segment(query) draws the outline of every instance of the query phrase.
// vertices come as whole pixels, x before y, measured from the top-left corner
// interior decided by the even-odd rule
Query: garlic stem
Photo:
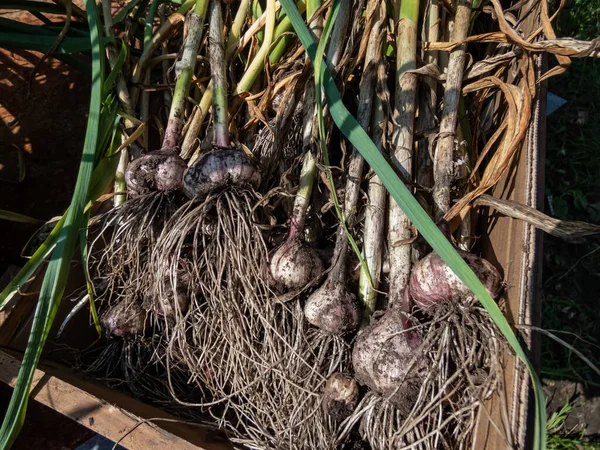
[[[394,116],[395,126],[392,140],[394,147],[392,161],[403,177],[407,180],[412,181],[413,136],[416,102],[417,76],[408,72],[416,68],[417,38],[417,27],[419,11],[419,0],[403,0],[400,9],[398,31],[396,42],[397,46],[397,57]],[[389,224],[388,237],[390,268],[390,278],[389,298],[392,303],[400,300],[409,280],[411,263],[411,247],[408,243],[412,236],[411,222],[394,200],[389,202]]]
[[[211,80],[204,92],[198,106],[194,111],[190,120],[188,128],[183,141],[181,152],[182,158],[187,159],[191,157],[194,144],[204,121],[212,104],[213,97],[212,92],[213,82]],[[242,0],[239,6],[231,28],[229,32],[226,48],[225,58],[228,62],[237,49],[238,40],[241,32],[242,27],[246,20],[247,15],[250,2],[249,0]],[[191,164],[194,161],[197,154],[189,160]]]
[[[118,207],[126,201],[127,195],[120,192],[126,193],[127,189],[124,176],[129,160],[129,153],[127,148],[123,148],[119,157],[119,162],[115,174],[114,189],[115,195],[113,201],[114,206]],[[135,116],[126,82],[122,74],[119,74],[116,82],[117,94],[122,107],[127,116]],[[102,3],[106,36],[114,36],[112,17],[111,14],[110,0],[103,0]],[[111,44],[106,47],[106,53],[111,69],[115,67],[118,56],[116,50]],[[126,129],[132,128],[134,125],[130,119],[126,118],[124,124]]]
[[[427,94],[420,97],[419,118],[419,126],[421,131],[432,131],[436,126],[435,117],[435,113],[437,106],[437,94],[438,84],[436,80],[430,77],[424,77],[424,82],[427,90]],[[419,144],[417,156],[415,175],[417,184],[422,187],[431,188],[433,184],[433,179],[432,168],[433,162],[430,155],[429,148],[433,145],[434,139],[432,137],[423,140]],[[440,10],[438,0],[432,0],[429,6],[427,13],[424,40],[428,42],[438,42],[440,29]],[[424,57],[425,64],[438,64],[438,51],[426,51]]]
[[[234,97],[249,90],[254,83],[258,76],[262,71],[264,67],[264,61],[267,56],[274,37],[275,25],[275,20],[276,16],[275,11],[275,0],[267,0],[266,11],[265,37],[263,43],[258,51],[233,92],[232,96]]]
[[[150,60],[155,50],[176,31],[177,31],[186,19],[180,14],[175,13],[167,18],[166,22],[156,31],[149,44],[144,50],[137,63],[134,69],[132,77],[131,102],[133,109],[136,105],[139,98],[139,89],[136,87],[140,82]]]
[[[162,76],[163,84],[168,86],[168,74],[170,62],[166,59],[161,60],[162,68]],[[172,96],[170,90],[167,89],[163,91],[164,105],[165,109],[170,111],[171,106],[172,102]],[[167,4],[162,4],[159,10],[160,23],[162,25],[166,20],[166,14]],[[164,41],[161,45],[161,55],[163,56],[167,54],[167,45]]]
[[[190,165],[199,157],[200,147],[194,151],[194,145],[195,141],[198,136],[211,104],[212,100],[212,80],[205,91],[198,107],[193,114],[191,121],[182,146],[181,157],[189,160]],[[286,49],[288,40],[284,37],[273,48],[269,58],[271,64],[277,63],[282,56]],[[293,29],[291,23],[286,16],[275,29],[274,34],[274,40],[287,33]],[[237,47],[234,43],[233,33],[228,41],[226,57],[228,61],[237,49]],[[249,3],[245,0],[243,3],[246,7],[243,17],[244,21],[240,19],[240,23],[244,23]],[[305,4],[301,1],[297,3],[300,13],[304,10]],[[234,25],[238,23],[238,18],[243,16],[238,14],[234,23]],[[233,26],[232,32],[237,27]],[[264,60],[261,61],[264,66]],[[239,30],[237,35],[239,37]]]
[[[351,14],[351,10],[349,3],[347,7],[341,7],[332,30],[327,52],[326,57],[327,64],[335,71],[342,55],[346,43],[345,41],[347,38],[346,34]]]
[[[188,12],[195,6],[196,0],[186,0],[174,13],[184,15]]]
[[[218,0],[213,0],[211,12],[209,35],[209,50],[211,77],[213,84],[213,144],[219,147],[226,148],[230,147],[230,142],[228,124],[227,83],[225,67],[225,55],[223,39],[223,25],[220,5]]]
[[[377,176],[376,174],[369,180],[367,196],[368,200],[365,206],[365,218],[363,244],[363,255],[366,265],[361,267],[359,282],[359,299],[362,303],[364,308],[363,317],[368,318],[372,315],[375,309],[380,278],[382,262],[386,196],[387,191]],[[381,57],[382,44],[380,34],[381,17],[382,12],[378,9],[375,13],[376,17],[370,37],[366,56],[365,67],[372,63],[377,64],[377,84],[381,86],[385,85],[385,71]],[[371,137],[381,153],[384,132],[387,127],[387,122],[380,96],[375,94],[371,124]]]
[[[312,149],[314,142],[314,138],[316,115],[316,109],[313,101],[314,97],[314,83],[309,79],[306,84],[306,89],[304,93],[303,124],[302,135],[303,139],[302,144],[302,150],[306,155],[303,164],[303,173],[304,171],[304,165],[309,154],[311,155],[309,162],[316,162],[312,156]],[[308,22],[321,5],[320,0],[306,0],[306,18]],[[320,18],[310,21],[309,29],[318,37],[321,37],[322,27],[322,21]],[[309,64],[307,57],[304,64]],[[304,224],[301,225],[303,229]]]
[[[378,32],[379,28],[379,21],[372,32],[371,35],[375,44],[369,46],[365,60],[363,74],[359,88],[360,92],[359,97],[357,118],[360,125],[363,129],[367,130],[370,122],[373,109],[374,90],[376,77],[376,69],[378,56],[378,52],[377,48],[379,40]],[[357,149],[353,147],[348,164],[348,172],[346,180],[344,206],[344,215],[348,228],[351,229],[356,221],[357,207],[364,167],[364,159]]]
[[[226,59],[229,60],[233,54],[238,48],[238,45],[240,40],[241,30],[245,23],[249,8],[250,4],[250,0],[242,0],[239,5],[233,22],[229,32],[227,41],[226,46]]]
[[[143,44],[145,49],[149,45],[151,40],[152,40],[154,19],[155,19],[160,1],[161,0],[152,0],[145,22],[144,27],[144,40]]]
[[[126,201],[127,197],[127,186],[125,180],[125,172],[127,168],[129,161],[129,153],[127,147],[126,147],[121,150],[119,157],[119,160],[115,174],[114,189],[114,196],[113,203],[114,207],[118,207],[122,205]],[[123,139],[121,136],[121,142]]]
[[[434,216],[436,220],[441,220],[450,207],[450,191],[455,177],[453,160],[454,146],[458,116],[458,110],[464,69],[466,44],[459,45],[450,53],[448,65],[448,75],[446,80],[444,96],[444,108],[440,126],[440,134],[434,160],[434,181],[433,196]],[[459,0],[454,19],[452,41],[462,41],[467,37],[471,10],[472,0]]]
[[[258,0],[253,0],[252,5],[252,18],[253,16],[255,22],[254,23],[262,16],[264,12],[260,3]],[[264,30],[259,30],[261,31],[257,31],[256,36],[258,40],[259,44],[262,44],[264,40]]]
[[[356,213],[364,167],[364,160],[357,149],[353,147],[352,153],[349,159],[345,190],[343,213],[347,228],[351,231],[356,221]],[[361,82],[357,118],[360,125],[363,129],[367,130],[370,122],[373,105],[375,77],[375,72],[371,63],[377,58],[377,45],[371,44],[365,60],[365,67]],[[347,258],[349,247],[348,239],[345,228],[340,224],[337,232],[333,259],[334,263],[328,277],[328,281],[333,280],[340,283],[346,283],[345,277],[346,273]],[[379,22],[378,21],[371,31],[371,37],[377,37],[374,41],[379,43]]]
[[[316,170],[316,160],[312,152],[307,151],[303,160],[298,191],[295,197],[288,237],[288,241],[301,235],[304,229],[306,218],[306,213],[310,203]]]
[[[183,50],[181,59],[176,65],[175,70],[177,78],[170,112],[163,141],[162,148],[174,150],[177,146],[178,142],[181,137],[182,131],[184,125],[186,100],[189,92],[196,62],[196,58],[202,36],[202,30],[207,10],[208,0],[198,0],[194,11],[189,13],[187,17],[187,34]]]
[[[289,17],[285,16],[280,22],[276,28],[274,41],[277,41],[272,47],[269,57],[269,63],[272,65],[278,63],[283,55],[295,37],[288,33],[293,29]],[[305,11],[306,5],[303,0],[299,0],[296,5],[299,13],[301,14]]]
[[[363,317],[368,318],[372,315],[375,309],[382,268],[384,229],[387,191],[376,174],[369,180],[368,191],[368,200],[365,215],[363,254],[369,273],[362,266],[359,279],[359,300],[363,303],[364,309]],[[387,124],[380,99],[376,98],[374,108],[374,115],[372,123],[372,138],[381,152],[381,143],[384,131]]]
[[[140,118],[143,124],[147,124],[149,120],[150,114],[150,92],[144,89],[141,94],[140,107]],[[149,150],[149,127],[145,126],[143,132],[143,136],[142,140],[143,144],[143,148],[147,151]],[[147,87],[151,81],[151,76],[150,71],[146,71],[143,82]]]

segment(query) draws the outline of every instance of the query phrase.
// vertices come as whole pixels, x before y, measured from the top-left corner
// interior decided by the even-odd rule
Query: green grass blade
[[[377,150],[376,146],[343,104],[340,94],[325,64],[321,64],[324,90],[332,118],[341,131],[360,152],[378,176],[392,197],[431,246],[477,297],[486,309],[517,355],[525,364],[529,371],[534,389],[536,410],[534,438],[534,448],[542,450],[546,448],[546,427],[545,400],[540,381],[534,368],[520,344],[513,330],[495,302],[477,277],[441,232],[396,174],[385,158]],[[303,21],[292,0],[280,0],[296,32],[314,65],[317,46],[313,36]]]
[[[84,147],[74,195],[63,225],[60,230],[41,288],[30,336],[13,393],[0,430],[0,450],[9,449],[20,431],[24,422],[29,393],[34,373],[59,305],[65,286],[72,258],[85,217],[84,208],[87,201],[89,184],[92,173],[97,141],[101,106],[103,77],[102,66],[103,50],[98,13],[94,0],[86,0],[86,6],[90,28],[90,35],[93,73],[89,115]]]
[[[86,37],[89,39],[89,29],[79,29],[77,26],[81,24],[70,22],[69,29],[66,36],[81,37]],[[61,32],[64,27],[65,23],[64,21],[60,22],[54,22],[52,26],[45,26],[41,27],[45,30],[48,30],[58,34]]]
[[[59,34],[60,30],[58,32],[54,32],[48,27],[44,26],[27,24],[17,21],[1,17],[0,16],[0,28],[5,32],[12,32],[28,34],[35,35],[40,35],[53,36],[55,37]]]
[[[41,2],[27,0],[25,1],[12,1],[0,2],[0,10],[25,10],[31,12],[42,12],[60,15],[65,15],[66,11],[62,6],[51,3]]]
[[[61,21],[53,22],[52,25],[33,25],[1,17],[0,18],[0,28],[4,32],[14,32],[34,35],[57,36],[64,28],[66,21]],[[79,37],[84,37],[89,39],[89,30],[87,27],[83,29],[79,27],[86,25],[76,22],[71,22],[66,36]]]
[[[102,334],[102,330],[94,299],[94,290],[87,263],[88,259],[88,231],[87,227],[82,227],[80,233],[80,244],[84,276],[90,304],[90,310],[95,328],[100,337]],[[89,211],[85,213],[84,218],[86,224],[89,220]]]
[[[31,14],[35,17],[39,19],[45,25],[52,25],[52,21],[51,21],[43,14],[39,12],[35,11],[30,11]]]
[[[0,209],[0,219],[10,221],[23,223],[38,224],[45,223],[41,220],[37,219],[24,215],[5,210]]]
[[[137,6],[140,0],[133,0],[128,3],[123,8],[113,19],[113,25],[117,25],[123,21],[134,7]]]
[[[57,34],[42,27],[22,24],[24,28],[19,27],[17,22],[0,18],[0,29],[5,30],[12,30],[17,32],[0,32],[0,47],[15,50],[33,50],[45,53],[51,48],[56,38]],[[70,53],[82,51],[89,51],[89,38],[85,37],[71,37],[67,36],[59,48],[53,53],[52,57],[65,63],[84,73],[91,73],[91,69],[89,65],[78,58],[71,55]],[[10,26],[5,28],[5,24]]]
[[[58,237],[66,218],[66,213],[61,218],[45,240],[38,248],[23,267],[4,289],[0,294],[0,309],[1,311],[13,297],[25,284],[42,264],[55,245]]]
[[[103,96],[106,96],[108,93],[114,86],[118,76],[119,76],[124,63],[127,57],[128,50],[126,45],[123,40],[119,39],[121,43],[121,47],[116,61],[111,71],[105,81],[103,89]]]
[[[12,48],[29,49],[41,51],[46,51],[51,48],[55,40],[55,35],[33,35],[18,33],[12,33],[0,32],[0,46],[8,48]],[[90,39],[83,37],[66,37],[56,50],[56,52],[66,54],[80,52],[86,52],[90,50]]]
[[[105,150],[114,139],[115,131],[119,123],[120,119],[118,115],[118,110],[119,104],[114,94],[107,96],[101,112],[101,117],[99,127],[99,139],[97,145],[97,152],[95,156],[95,163],[97,163],[101,160],[103,156],[108,156],[111,152],[105,152]]]

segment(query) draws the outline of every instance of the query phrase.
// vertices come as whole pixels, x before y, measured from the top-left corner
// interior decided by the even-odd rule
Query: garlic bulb
[[[336,372],[328,378],[323,395],[322,404],[323,411],[335,421],[342,421],[352,413],[358,404],[359,392],[359,388],[357,382],[351,377],[342,373]]]
[[[421,337],[415,329],[413,321],[409,315],[397,308],[387,309],[383,316],[374,324],[370,326],[359,334],[355,342],[352,354],[352,362],[358,382],[385,396],[391,396],[390,400],[406,415],[416,400],[424,373],[423,360],[419,354],[419,348],[421,344]]]
[[[304,309],[305,317],[310,323],[326,332],[337,335],[356,330],[360,322],[360,313],[355,296],[348,291],[344,282],[337,281],[335,277],[329,277],[325,283],[308,298]]]
[[[187,168],[185,161],[175,152],[168,150],[158,150],[147,154],[131,162],[128,167],[125,174],[125,179],[129,192],[135,195],[140,195],[149,193],[155,191],[162,191],[167,192],[181,189],[184,173]]]
[[[455,302],[465,297],[473,295],[464,283],[456,276],[452,270],[436,253],[432,252],[414,265],[409,283],[410,295],[414,301],[421,309],[426,310],[438,304],[448,302]],[[461,255],[483,284],[494,299],[500,295],[502,288],[502,279],[497,269],[486,260],[466,252],[461,252]]]
[[[106,331],[110,335],[122,337],[139,335],[143,333],[146,327],[146,320],[147,314],[139,304],[135,302],[127,302],[123,301],[112,307],[102,316],[100,320],[101,324]]]
[[[260,172],[254,163],[245,155],[239,150],[231,148],[226,149],[213,146],[213,150],[205,154],[186,171],[183,181],[184,192],[191,198],[197,198],[205,196],[212,191],[222,189],[228,186],[250,186],[254,188],[258,187],[261,181],[261,176]]]
[[[283,243],[274,254],[271,260],[270,267],[271,276],[276,282],[280,283],[290,290],[301,289],[322,275],[324,270],[323,263],[316,251],[304,244],[298,237],[295,236]]]

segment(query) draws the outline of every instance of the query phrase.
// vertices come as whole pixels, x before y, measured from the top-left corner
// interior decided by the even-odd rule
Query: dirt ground
[[[20,51],[11,52],[0,49],[0,209],[27,215],[45,221],[64,212],[70,201],[76,179],[87,120],[90,81],[88,75],[80,73],[53,59],[44,62],[29,86],[30,73],[41,54],[36,52]],[[10,264],[22,265],[24,261],[19,255],[24,245],[38,226],[0,220],[0,275]],[[23,157],[26,174],[23,181],[19,182],[19,152]],[[12,13],[11,19],[33,22],[37,19],[24,19],[25,13],[18,14]]]
[[[90,81],[89,76],[73,70],[53,58],[40,65],[37,75],[29,80],[32,69],[41,56],[38,52],[0,50],[0,209],[23,214],[45,221],[63,213],[70,201],[77,175],[87,120]],[[76,447],[93,436],[93,432],[42,405],[33,402],[28,406],[27,421],[12,449],[27,449],[42,448],[59,450]],[[22,266],[26,260],[20,256],[22,248],[39,226],[0,220],[0,276],[11,265]],[[8,386],[0,383],[0,417],[4,416],[12,391]],[[38,21],[26,13],[4,12],[1,16],[32,24]],[[24,178],[19,182],[20,173],[24,168]],[[19,153],[24,164],[19,168]]]

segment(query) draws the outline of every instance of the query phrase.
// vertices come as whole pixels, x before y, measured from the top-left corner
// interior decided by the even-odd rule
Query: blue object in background
[[[103,436],[97,434],[92,438],[86,442],[75,449],[76,450],[111,450],[114,448],[117,450],[126,450],[123,446],[119,445],[115,447],[115,442],[108,439]]]
[[[548,116],[568,102],[564,99],[548,91],[547,93],[547,97],[546,116]]]

